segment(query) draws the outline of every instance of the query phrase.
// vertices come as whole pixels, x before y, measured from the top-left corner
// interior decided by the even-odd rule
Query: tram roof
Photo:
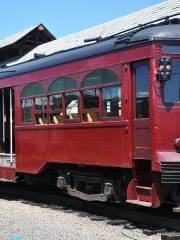
[[[85,39],[102,37],[100,38],[106,38],[128,30],[140,26],[138,25],[143,25],[153,21],[161,22],[164,17],[180,14],[180,4],[179,0],[168,0],[168,1],[161,3],[131,14],[113,20],[79,32],[62,37],[58,39],[41,45],[35,48],[27,54],[16,61],[14,61],[8,65],[12,65],[28,61],[34,59],[34,54],[42,54],[47,56],[61,51],[66,51],[66,50],[84,46],[88,44],[87,42],[84,42]]]
[[[145,43],[149,41],[156,41],[169,39],[175,40],[180,39],[180,21],[178,20],[177,22],[169,23],[168,22],[156,25],[152,25],[151,27],[147,27],[139,29],[135,32],[130,33],[132,34],[109,38],[109,39],[85,46],[86,47],[77,48],[67,51],[61,52],[29,61],[19,64],[0,69],[0,79],[12,76],[14,76],[29,72],[35,71],[66,63],[81,59],[99,55],[115,51],[140,44]]]

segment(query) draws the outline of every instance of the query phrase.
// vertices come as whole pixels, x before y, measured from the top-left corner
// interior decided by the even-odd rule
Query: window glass
[[[120,87],[111,87],[107,88],[103,88],[102,90],[103,106],[103,115],[106,117],[117,117],[121,115],[121,96]]]
[[[28,85],[24,87],[24,88],[21,94],[21,97],[36,96],[44,93],[44,89],[43,88],[40,84],[36,83],[32,83]]]
[[[101,69],[94,71],[88,74],[83,81],[81,85],[81,87],[96,86],[96,85],[107,84],[115,83],[119,82],[117,75],[111,70],[107,69]]]
[[[164,45],[162,48],[162,52],[166,54],[180,54],[180,46],[174,45]]]
[[[24,122],[31,122],[32,120],[32,110],[33,100],[31,99],[25,99],[23,100],[22,101],[22,118]]]
[[[98,108],[99,106],[99,89],[94,89],[92,90],[86,90],[82,92],[83,100],[83,108],[85,109]]]
[[[136,89],[136,118],[148,118],[149,116],[149,67],[146,65],[142,65],[144,66],[140,66],[135,69],[135,79],[136,85],[135,83]]]
[[[43,111],[47,109],[47,97],[38,97],[36,98],[35,99],[35,110],[42,110]]]
[[[99,89],[95,89],[91,90],[86,90],[82,92],[83,102],[83,120],[86,122],[91,122],[98,121],[99,119]]]
[[[50,110],[55,110],[62,109],[62,95],[52,95],[54,96],[49,96],[49,102]]]
[[[167,103],[180,103],[180,61],[177,60],[175,61],[176,60],[172,61],[172,71],[171,80],[167,81],[164,87],[164,102]]]
[[[76,81],[73,79],[69,77],[61,77],[63,78],[59,78],[54,81],[49,87],[48,92],[57,92],[64,91],[72,89],[76,89],[77,87]]]
[[[76,119],[80,117],[79,114],[79,93],[77,92],[73,92],[71,93],[66,93],[65,96],[65,103],[66,115],[66,119]]]

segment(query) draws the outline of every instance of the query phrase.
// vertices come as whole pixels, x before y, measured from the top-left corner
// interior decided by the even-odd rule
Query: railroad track
[[[125,221],[140,225],[145,225],[150,227],[155,227],[161,229],[165,229],[169,230],[180,231],[180,216],[170,212],[170,209],[164,209],[163,207],[159,209],[146,209],[140,208],[131,210],[127,209],[123,209],[116,206],[99,203],[86,202],[60,193],[56,188],[45,188],[41,186],[31,186],[23,184],[5,183],[0,183],[0,198],[5,198],[12,199],[16,200],[21,199],[38,203],[60,206],[68,211],[75,210],[73,211],[78,211],[99,216],[99,220],[104,217],[110,219],[118,224],[124,223]]]

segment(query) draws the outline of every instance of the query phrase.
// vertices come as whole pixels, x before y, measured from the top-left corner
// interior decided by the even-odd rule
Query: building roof
[[[55,38],[45,27],[45,26],[41,24],[38,24],[34,26],[26,29],[17,33],[2,40],[0,40],[0,49],[1,49],[15,43],[20,40],[31,32],[36,29],[41,30],[39,31],[45,30],[47,35],[49,35],[49,38],[52,40],[56,39]]]
[[[88,44],[84,42],[84,40],[90,38],[100,37],[104,38],[138,26],[144,24],[157,20],[161,21],[162,18],[173,15],[180,14],[180,0],[168,0],[168,1],[153,6],[131,14],[113,20],[82,31],[69,35],[47,43],[41,45],[37,47],[13,64],[16,64],[22,62],[28,61],[34,58],[34,53],[49,55],[57,52],[82,46]]]
[[[176,21],[163,23],[142,28],[141,30],[133,31],[129,35],[125,35],[120,37],[118,36],[114,37],[92,44],[86,46],[65,51],[50,55],[42,58],[36,59],[2,69],[0,69],[0,79],[3,78],[19,75],[25,73],[39,70],[66,63],[81,59],[99,55],[110,52],[144,43],[151,41],[156,41],[168,39],[169,40],[180,40],[180,20]]]
[[[55,38],[45,27],[44,25],[40,24],[39,24],[24,30],[13,35],[2,40],[0,40],[0,63],[3,64],[12,60],[17,59],[16,60],[21,57],[26,53],[30,51],[34,48],[41,44],[54,40]]]

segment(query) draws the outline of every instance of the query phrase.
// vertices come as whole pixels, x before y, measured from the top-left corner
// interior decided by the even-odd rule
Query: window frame
[[[40,96],[38,95],[39,96],[34,96],[33,101],[34,99],[34,120],[36,125],[45,125],[49,124],[49,111],[48,96],[44,94]],[[36,110],[35,107],[35,99],[38,98],[43,98],[41,97],[46,97],[47,101],[47,106],[45,110]],[[39,114],[47,114],[47,123],[39,124],[38,124],[36,120],[36,115]]]
[[[150,107],[150,96],[151,98],[150,93],[151,89],[150,82],[150,61],[148,60],[145,60],[136,62],[135,63],[133,66],[133,76],[134,74],[133,81],[133,87],[134,91],[133,96],[134,102],[133,106],[134,110],[133,111],[134,117],[136,120],[141,119],[149,119],[150,117],[151,112]],[[140,67],[147,67],[148,69],[148,86],[147,84],[148,88],[148,117],[137,117],[137,97],[136,93],[137,94],[136,90],[137,82],[136,73],[136,69]]]
[[[77,89],[75,90],[73,90],[69,91],[69,90],[63,93],[64,101],[64,107],[63,105],[64,109],[64,114],[63,112],[64,118],[64,123],[78,123],[82,122],[81,111],[82,113],[81,108],[81,94],[79,90]],[[65,95],[70,93],[74,93],[74,92],[78,93],[79,97],[79,104],[78,108],[79,112],[78,115],[79,113],[79,118],[71,119],[67,119],[66,116],[66,99]]]
[[[101,95],[101,89],[94,86],[94,88],[92,89],[93,88],[89,89],[84,89],[80,91],[81,93],[81,99],[82,103],[81,114],[82,122],[87,123],[89,122],[87,121],[85,121],[83,115],[85,113],[92,112],[90,113],[97,112],[99,113],[99,119],[98,121],[94,121],[92,122],[97,122],[101,121],[101,110],[100,112],[101,106],[100,108],[101,104],[101,99],[100,101],[101,97],[102,93]],[[99,106],[98,108],[90,108],[88,109],[89,108],[84,108],[83,105],[83,92],[85,91],[89,91],[87,90],[98,90]]]
[[[34,99],[31,97],[25,97],[20,99],[21,113],[21,122],[26,125],[32,125],[30,124],[34,123],[34,116],[33,112],[35,111],[33,111],[34,105]],[[23,116],[24,111],[22,105],[23,100],[32,100],[31,112],[32,120],[30,121],[24,121]]]
[[[59,114],[57,113],[61,114],[62,112],[62,123],[57,123],[59,124],[63,124],[64,122],[64,97],[63,93],[59,93],[59,92],[57,93],[52,93],[47,95],[48,101],[48,116],[49,124],[54,125],[56,125],[56,123],[51,123],[50,119],[50,115],[53,114]],[[55,96],[57,95],[61,95],[62,103],[62,108],[51,110],[50,105],[50,98],[51,96]]]
[[[103,93],[102,96],[102,109],[101,107],[102,111],[102,118],[104,121],[108,121],[113,120],[111,121],[116,120],[120,120],[122,117],[122,84],[118,85],[116,85],[105,87],[104,86],[101,90],[102,93],[102,89],[105,88],[115,87],[119,87],[120,91],[120,95],[121,107],[121,115],[114,117],[110,117],[104,116],[103,107]]]

